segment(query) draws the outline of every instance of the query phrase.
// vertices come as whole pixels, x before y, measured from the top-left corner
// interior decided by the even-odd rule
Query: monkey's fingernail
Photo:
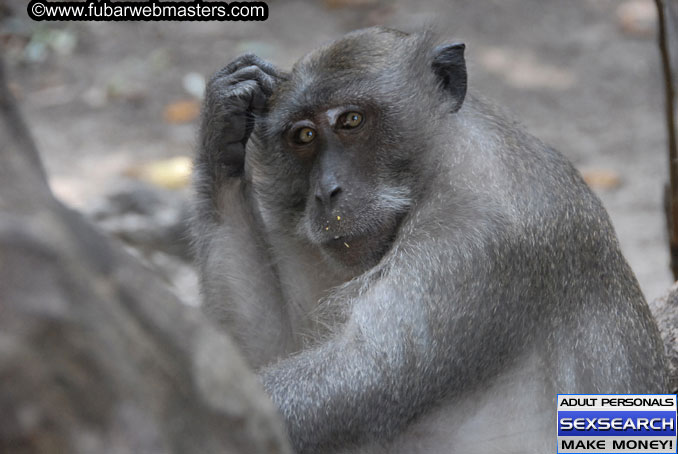
[[[349,245],[349,243],[348,245],[345,241],[344,244],[346,247],[347,248],[351,247]]]

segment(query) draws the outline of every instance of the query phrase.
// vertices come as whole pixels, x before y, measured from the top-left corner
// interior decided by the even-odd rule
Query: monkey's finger
[[[230,144],[225,144],[220,147],[219,152],[218,159],[221,164],[226,167],[228,173],[232,176],[238,175],[241,173],[244,166],[245,156],[245,145],[241,143],[228,143]]]
[[[238,107],[251,111],[256,114],[262,111],[268,98],[273,93],[276,83],[275,79],[266,74],[258,66],[248,66],[237,71],[230,75],[214,81],[208,88],[207,93],[207,103],[211,105],[219,105],[230,110],[234,110]],[[255,103],[250,102],[253,97],[257,99]]]
[[[248,139],[249,131],[248,123],[251,116],[251,112],[253,99],[259,99],[261,95],[261,90],[257,82],[253,80],[246,80],[235,85],[231,85],[220,100],[218,112],[212,112],[212,122],[220,122],[220,141],[227,143],[244,143]]]
[[[213,76],[212,80],[232,74],[242,68],[249,66],[257,66],[266,74],[277,79],[286,79],[287,77],[285,73],[278,69],[272,64],[251,53],[247,53],[240,56],[220,70]]]
[[[208,88],[205,102],[207,106],[212,108],[210,114],[219,114],[223,112],[228,112],[247,111],[253,92],[257,90],[262,91],[256,80],[247,79],[240,81],[234,81],[230,79],[222,79]]]
[[[262,71],[268,75],[277,79],[287,79],[287,74],[275,66],[271,63],[253,54],[248,54],[252,57],[244,61],[249,61],[249,66],[255,66],[259,67]]]
[[[269,96],[260,90],[255,90],[251,99],[249,109],[252,114],[256,115],[264,111],[264,109],[268,100]]]
[[[223,143],[241,143],[246,140],[247,130],[247,119],[248,117],[247,110],[240,110],[230,112],[225,112],[221,118],[222,122],[220,126],[220,134],[219,141]]]
[[[240,142],[246,128],[245,122],[251,101],[253,91],[259,89],[256,81],[247,81],[235,85],[211,87],[205,100],[205,106],[202,115],[202,129],[212,134],[219,134],[219,142]]]
[[[266,96],[270,96],[272,93],[277,83],[276,79],[275,79],[263,71],[259,66],[251,65],[240,69],[234,73],[224,78],[222,83],[227,84],[236,84],[236,83],[248,80],[253,80],[257,82]]]
[[[203,126],[201,153],[208,155],[207,162],[217,163],[225,168],[229,176],[235,176],[241,172],[244,164],[246,137],[248,128],[248,118],[246,112],[238,113],[223,112],[221,115],[213,115]]]

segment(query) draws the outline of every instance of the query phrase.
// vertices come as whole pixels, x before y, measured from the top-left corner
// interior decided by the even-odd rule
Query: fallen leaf
[[[582,170],[581,174],[585,182],[593,189],[613,189],[619,187],[621,184],[621,177],[617,172],[607,169],[590,169],[588,170]]]
[[[179,189],[189,185],[192,168],[192,162],[190,157],[182,156],[163,160],[155,161],[137,166],[129,169],[125,173],[125,175],[139,179],[155,185],[161,187],[172,189]]]
[[[650,0],[628,0],[619,5],[616,10],[617,21],[621,29],[625,34],[647,38],[654,36],[657,19],[657,12],[655,3]]]
[[[165,108],[164,113],[164,119],[167,123],[176,124],[188,123],[197,118],[200,112],[200,103],[196,100],[183,100],[168,104]]]

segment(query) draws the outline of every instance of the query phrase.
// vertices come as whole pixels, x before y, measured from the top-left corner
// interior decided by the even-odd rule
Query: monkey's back
[[[494,141],[494,146],[488,146],[472,160],[477,171],[489,179],[488,189],[501,194],[501,216],[512,240],[511,249],[513,268],[506,275],[523,276],[524,295],[533,305],[535,323],[547,324],[546,338],[536,340],[548,362],[558,368],[552,371],[553,385],[558,393],[657,393],[666,391],[666,380],[664,350],[657,327],[634,274],[623,255],[609,217],[600,200],[585,183],[579,173],[565,157],[515,125],[504,120],[487,105],[476,100],[468,100],[466,107],[474,117],[483,119],[486,129],[482,140]]]

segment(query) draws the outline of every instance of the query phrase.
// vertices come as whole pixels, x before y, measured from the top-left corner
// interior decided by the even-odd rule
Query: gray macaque
[[[666,391],[664,354],[658,331],[636,280],[622,255],[607,213],[570,162],[467,92],[467,76],[463,44],[439,45],[431,32],[408,34],[378,27],[351,33],[307,55],[286,73],[252,55],[243,55],[217,73],[208,84],[195,169],[196,203],[194,233],[206,313],[233,335],[284,418],[292,444],[298,453],[547,453],[555,450],[556,393],[658,393]]]

